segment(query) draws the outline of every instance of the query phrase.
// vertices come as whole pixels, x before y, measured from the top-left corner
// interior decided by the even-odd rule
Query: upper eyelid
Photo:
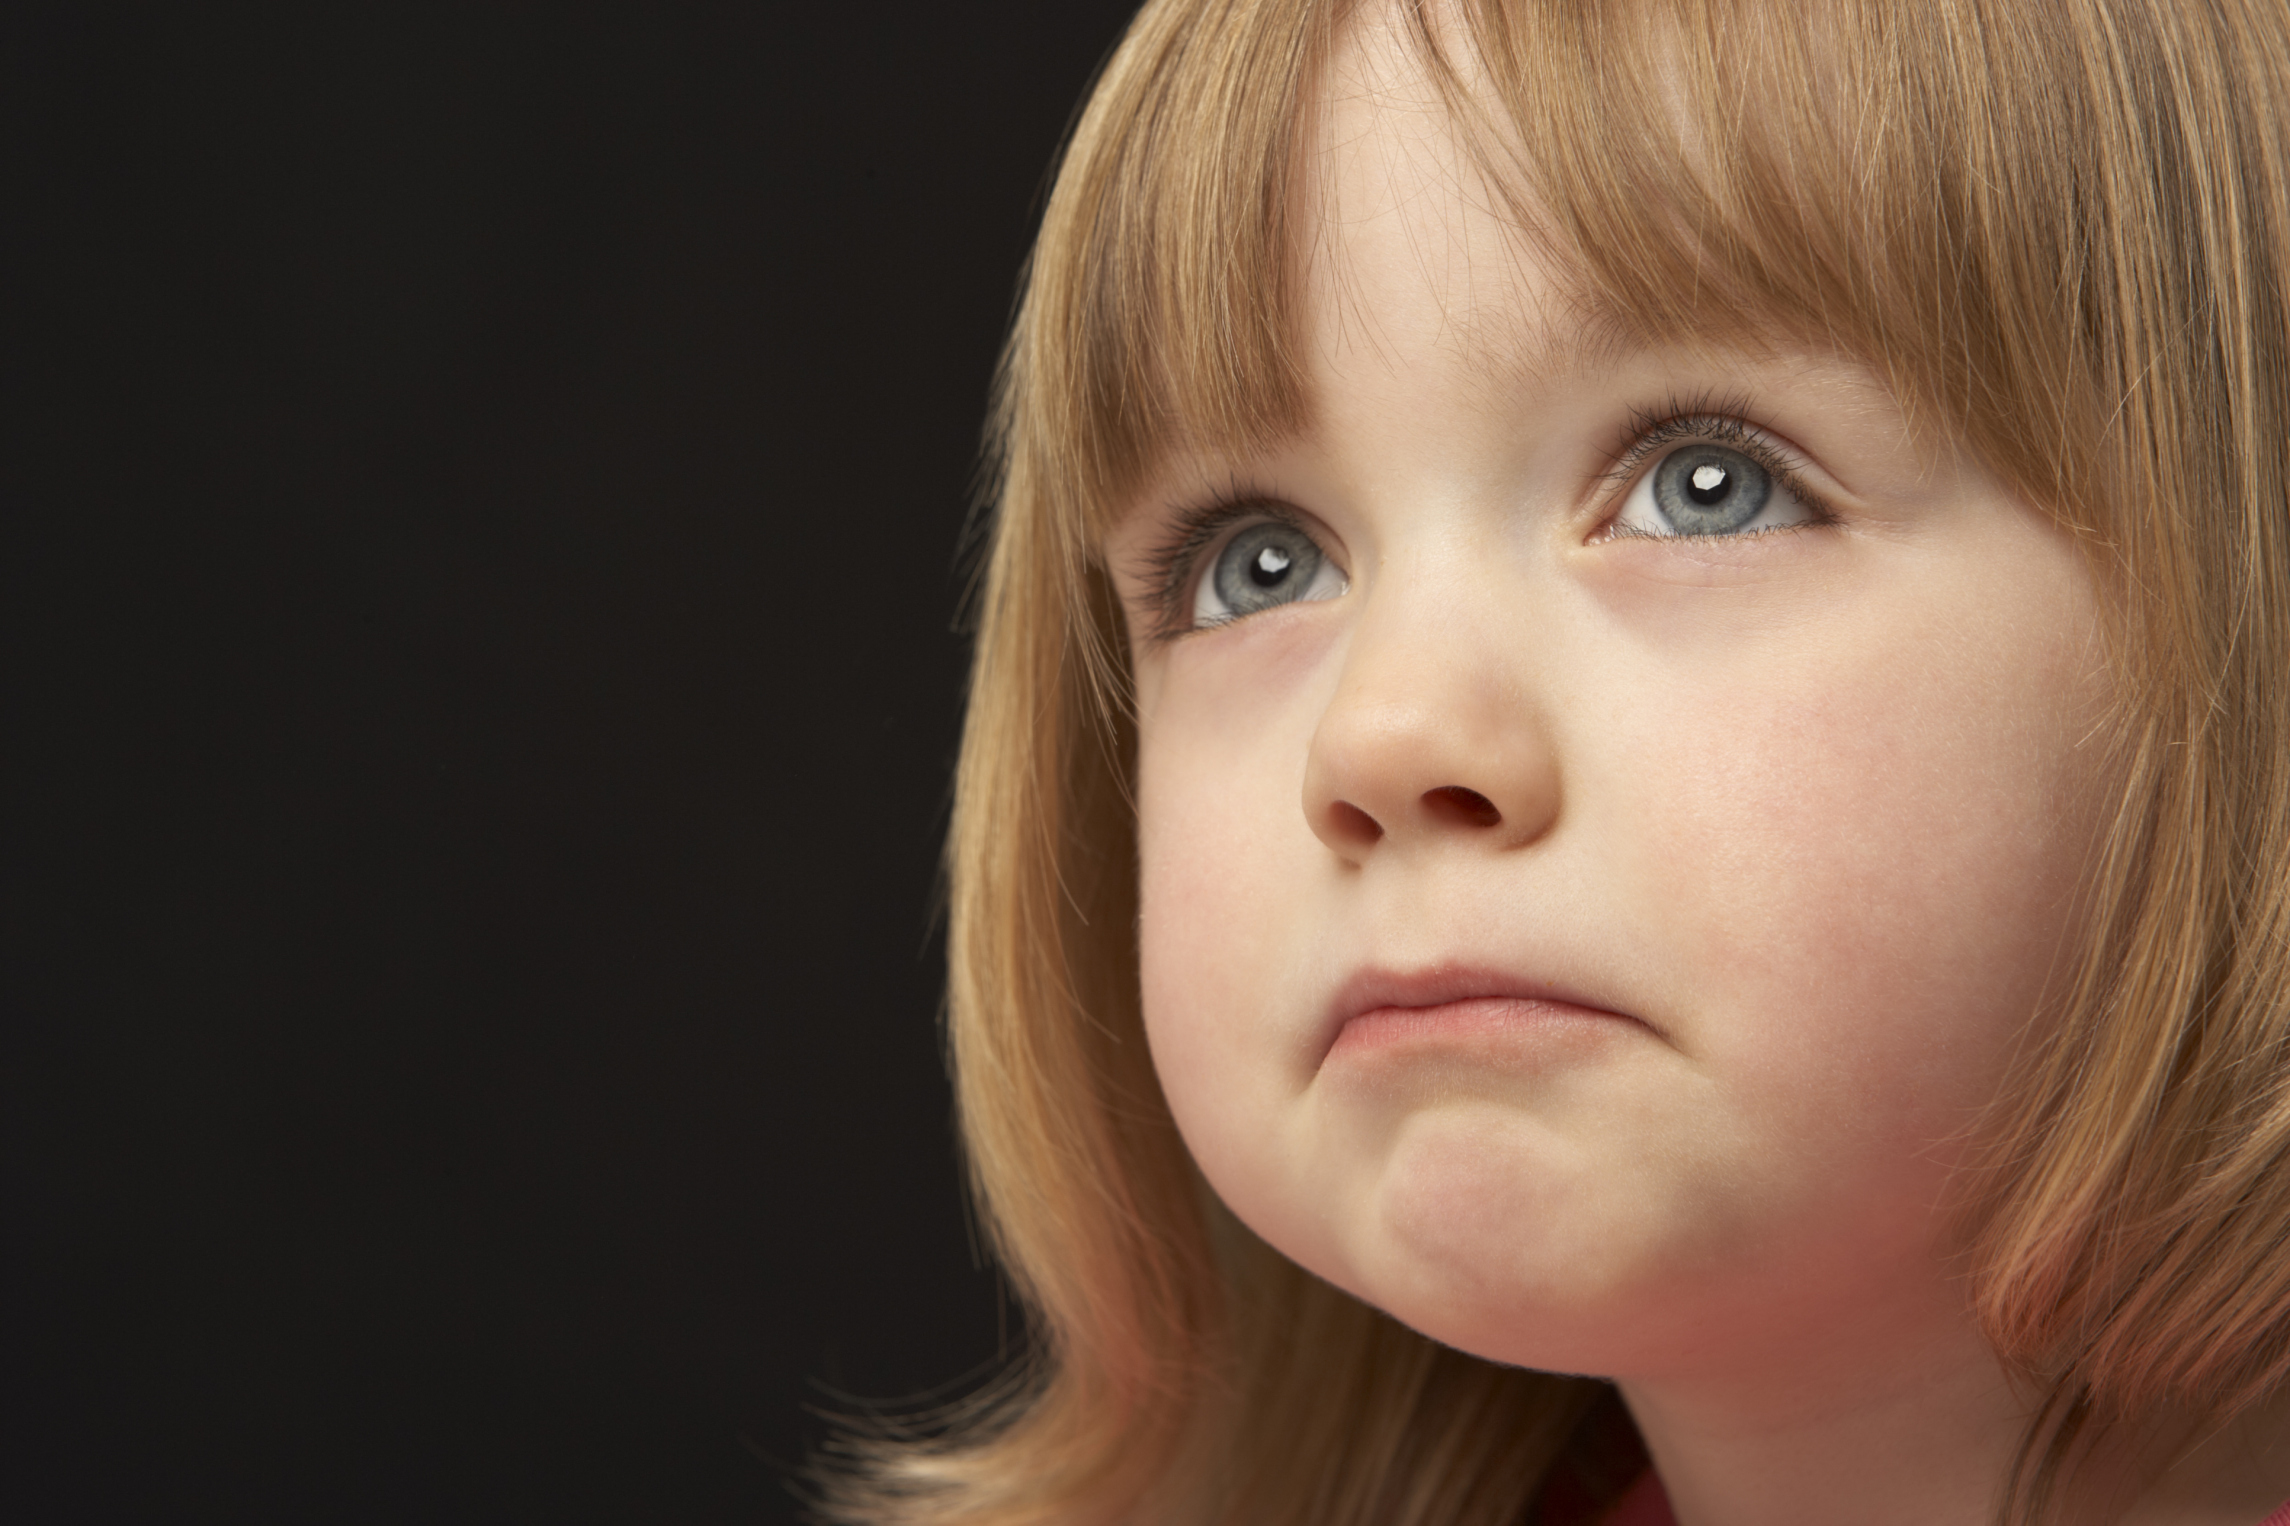
[[[1625,483],[1650,456],[1668,446],[1692,440],[1709,441],[1742,450],[1768,468],[1795,477],[1810,465],[1803,457],[1766,428],[1749,420],[1738,407],[1696,405],[1684,408],[1634,413],[1627,434],[1618,447],[1608,451],[1608,465],[1598,474],[1603,481]]]
[[[1634,412],[1627,433],[1617,447],[1607,451],[1608,465],[1597,474],[1598,480],[1618,490],[1632,485],[1648,461],[1672,446],[1696,440],[1722,444],[1743,452],[1768,470],[1784,490],[1805,506],[1819,521],[1834,522],[1836,516],[1825,495],[1808,484],[1805,474],[1814,469],[1809,459],[1769,428],[1752,421],[1746,400],[1703,400]],[[1612,512],[1621,512],[1618,499]]]

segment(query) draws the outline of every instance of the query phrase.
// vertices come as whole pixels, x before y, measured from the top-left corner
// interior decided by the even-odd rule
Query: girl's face
[[[1314,160],[1307,325],[1312,425],[1273,452],[1170,458],[1107,543],[1130,623],[1138,692],[1143,1001],[1154,1058],[1178,1124],[1207,1178],[1240,1218],[1297,1262],[1435,1338],[1498,1361],[1623,1377],[1724,1370],[1743,1354],[1861,1359],[1965,1325],[1940,1227],[1950,1165],[2062,958],[2106,783],[2094,761],[2107,693],[2095,586],[2067,538],[1946,441],[1914,430],[1871,374],[1830,354],[1621,347],[1492,216],[1407,45],[1368,31],[1336,60]]]

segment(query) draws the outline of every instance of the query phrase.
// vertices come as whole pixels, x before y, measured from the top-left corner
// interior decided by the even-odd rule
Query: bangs
[[[1570,282],[1587,318],[1632,344],[1815,347],[1869,364],[1915,416],[1932,409],[2029,498],[2055,508],[2075,501],[2095,410],[2078,320],[2088,281],[2072,218],[2096,196],[2082,66],[2027,13],[1989,17],[1978,4],[1800,6],[1795,0],[1658,0],[1601,6],[1469,0],[1435,13],[1405,1],[1398,7],[1501,211]],[[1303,258],[1321,230],[1300,225],[1314,94],[1335,37],[1357,7],[1333,0],[1211,1],[1148,8],[1110,66],[1076,132],[1048,211],[1010,363],[1027,385],[1005,390],[1001,440],[1035,455],[1028,474],[1078,534],[1093,541],[1142,471],[1172,442],[1228,451],[1261,447],[1301,428],[1309,410],[1299,355]]]

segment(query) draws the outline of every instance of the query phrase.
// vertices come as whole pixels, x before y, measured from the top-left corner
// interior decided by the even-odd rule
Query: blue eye
[[[1214,626],[1284,604],[1337,597],[1349,586],[1343,574],[1306,532],[1288,522],[1273,520],[1249,524],[1224,545],[1201,580],[1195,598],[1193,614],[1195,626]]]
[[[1815,522],[1816,515],[1778,484],[1765,466],[1744,452],[1720,444],[1685,445],[1668,453],[1636,484],[1615,523],[1621,529],[1662,536],[1725,535]]]

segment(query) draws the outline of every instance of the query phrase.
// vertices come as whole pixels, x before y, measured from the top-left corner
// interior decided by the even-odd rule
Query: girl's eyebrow
[[[1518,394],[1558,383],[1596,385],[1630,371],[1638,362],[1679,363],[1694,372],[1716,367],[1729,375],[1758,376],[1773,368],[1789,371],[1804,363],[1841,364],[1859,373],[1866,367],[1854,357],[1830,345],[1798,340],[1779,318],[1770,333],[1743,328],[1744,314],[1730,312],[1723,321],[1681,328],[1673,333],[1656,333],[1625,310],[1596,296],[1560,294],[1541,312],[1530,310],[1504,325],[1487,324],[1474,336],[1484,367],[1478,384],[1489,401],[1501,407]]]
[[[1739,329],[1739,321],[1684,328],[1673,334],[1655,334],[1639,319],[1598,295],[1562,291],[1548,298],[1549,307],[1517,314],[1507,322],[1486,324],[1477,336],[1489,368],[1489,382],[1499,387],[1562,378],[1588,378],[1616,371],[1637,358],[1678,353],[1705,359],[1764,361],[1791,354],[1798,347]]]
[[[1548,310],[1529,309],[1480,326],[1476,340],[1488,363],[1491,383],[1502,386],[1560,377],[1585,376],[1609,371],[1652,348],[1642,328],[1605,300],[1554,297]]]
[[[1562,354],[1542,356],[1549,370],[1606,370],[1647,349],[1642,333],[1617,309],[1604,301],[1572,303],[1572,311],[1562,321],[1554,341]]]

